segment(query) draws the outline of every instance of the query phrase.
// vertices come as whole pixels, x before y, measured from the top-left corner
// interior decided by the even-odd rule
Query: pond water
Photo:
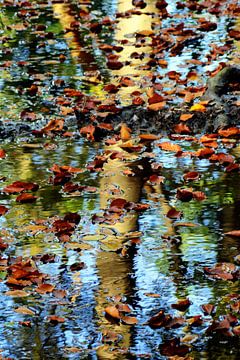
[[[238,172],[227,172],[224,166],[191,156],[177,157],[174,153],[161,150],[157,140],[140,152],[128,152],[117,146],[97,142],[91,143],[80,137],[74,126],[71,117],[73,136],[48,136],[40,138],[23,134],[17,139],[5,139],[0,146],[6,151],[7,157],[0,160],[0,203],[10,210],[0,218],[0,235],[9,248],[1,249],[0,268],[0,357],[14,359],[168,359],[161,350],[161,344],[172,338],[180,338],[181,342],[189,346],[189,359],[239,359],[239,336],[207,331],[211,323],[211,316],[204,314],[201,305],[210,303],[216,306],[215,319],[222,319],[231,312],[238,317],[239,311],[230,307],[239,301],[239,280],[233,281],[211,278],[205,274],[204,267],[212,267],[217,263],[233,263],[239,253],[239,238],[224,235],[227,231],[238,230],[240,221],[239,208],[240,200]],[[1,70],[0,114],[3,124],[24,122],[34,129],[39,129],[51,119],[66,116],[59,110],[59,98],[63,96],[63,89],[57,87],[57,80],[64,80],[66,87],[78,89],[101,99],[105,98],[104,84],[134,72],[128,64],[120,74],[105,67],[105,55],[99,50],[99,43],[117,44],[125,33],[130,40],[135,30],[134,20],[121,18],[117,31],[110,33],[105,29],[98,40],[87,31],[84,17],[79,37],[68,29],[70,23],[83,19],[75,14],[89,7],[95,20],[128,10],[128,2],[102,1],[37,2],[22,3],[22,7],[16,7],[17,1],[2,2],[1,15]],[[162,76],[160,83],[166,84],[165,72],[173,70],[181,72],[185,76],[189,70],[186,66],[188,60],[194,58],[205,60],[213,41],[218,45],[224,44],[229,19],[222,16],[217,31],[207,33],[204,42],[189,44],[180,56],[169,57],[167,70],[156,67],[154,71]],[[8,285],[8,266],[23,259],[31,259],[31,265],[48,276],[45,282],[54,286],[54,291],[36,292],[37,283],[21,287]],[[135,203],[149,204],[145,212],[131,210],[115,221],[93,221],[96,214],[100,216],[114,198],[122,198]],[[154,2],[149,1],[141,30],[150,30],[154,21],[155,29],[167,27],[174,22],[182,22],[186,11],[177,9],[174,0],[168,5],[168,12],[176,17],[159,20],[152,15]],[[3,188],[15,181],[35,182],[39,185],[34,203],[16,203],[17,194],[7,194]],[[53,164],[81,169],[73,173],[72,181],[85,187],[81,191],[66,192],[62,185],[53,184]],[[105,307],[121,303],[131,306],[131,316],[138,319],[137,324],[128,324],[105,317]],[[77,213],[82,217],[71,236],[63,238],[53,230],[55,221],[62,219],[68,213]],[[150,318],[162,309],[173,317],[184,317],[182,326],[152,328],[147,324]],[[182,187],[204,192],[206,200],[183,202],[176,198],[177,189]],[[109,157],[100,171],[92,171],[89,166],[97,155],[122,150],[123,159]],[[231,153],[238,164],[240,155],[237,139],[225,144],[218,140],[219,152]],[[156,183],[149,181],[149,167],[159,164],[164,182]],[[137,72],[135,77],[138,89],[144,76],[148,77],[153,70],[140,69],[143,64],[140,59],[136,64]],[[192,80],[192,86],[203,84],[206,71],[214,69],[218,59],[203,68],[199,67],[197,84]],[[185,152],[199,149],[198,141],[175,140]],[[126,86],[118,95],[119,104],[129,104],[129,90]],[[197,171],[200,177],[188,185],[182,176],[189,171]],[[187,298],[191,305],[184,311],[172,308],[172,304]],[[121,52],[121,61],[127,61],[135,45],[130,45]],[[26,91],[34,82],[39,88],[39,94],[35,98]],[[101,81],[90,79],[86,72],[100,70]],[[178,219],[166,216],[172,207],[182,212]],[[200,314],[203,321],[197,326],[191,326],[191,319]],[[17,290],[27,291],[27,296],[13,296],[7,292]],[[22,110],[34,114],[33,118],[25,120]],[[50,321],[48,316],[56,316],[65,320]],[[225,61],[230,55],[226,52],[221,57]],[[65,56],[65,62],[58,61],[61,54]],[[73,266],[84,262],[83,269]],[[149,44],[142,50],[149,54]],[[196,18],[187,19],[194,25]],[[45,26],[43,33],[39,24]],[[170,140],[163,137],[160,142]]]

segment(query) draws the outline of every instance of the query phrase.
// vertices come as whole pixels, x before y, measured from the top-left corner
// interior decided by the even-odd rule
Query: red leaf
[[[27,193],[26,193],[19,195],[16,199],[17,202],[24,203],[32,203],[36,201],[37,199],[37,197]]]
[[[182,212],[181,211],[177,211],[177,210],[173,208],[171,209],[167,212],[166,216],[171,219],[180,219],[182,215]]]
[[[194,193],[193,191],[193,197],[195,200],[202,201],[206,199],[207,197],[203,192],[199,191],[195,191]]]
[[[9,209],[4,206],[5,205],[0,205],[0,216],[5,215],[8,211]]]
[[[27,182],[17,181],[5,187],[2,191],[9,194],[20,193],[24,191],[37,191],[39,187],[39,185],[35,183]]]
[[[228,154],[223,153],[219,153],[217,154],[213,154],[209,159],[210,161],[215,162],[219,162],[220,164],[227,165],[232,164],[234,161],[234,157]]]
[[[184,202],[188,202],[188,201],[192,200],[193,196],[193,192],[191,190],[185,189],[177,189],[177,196],[176,194],[177,199],[178,199]]]
[[[198,180],[200,175],[199,173],[195,171],[190,171],[192,172],[189,172],[183,175],[184,180],[189,181],[191,181]]]
[[[1,149],[0,150],[0,159],[2,159],[6,157],[6,153],[5,150]]]

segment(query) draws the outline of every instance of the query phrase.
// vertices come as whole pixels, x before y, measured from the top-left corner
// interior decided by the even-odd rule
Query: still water
[[[0,235],[8,247],[1,255],[0,282],[0,354],[3,358],[20,359],[167,359],[160,351],[160,345],[172,337],[178,337],[188,344],[191,351],[189,357],[195,359],[239,359],[239,337],[205,333],[212,319],[204,315],[200,305],[210,303],[216,305],[215,319],[230,312],[231,295],[239,292],[239,281],[212,280],[204,274],[204,266],[211,267],[220,262],[233,262],[239,251],[239,238],[224,236],[225,232],[238,229],[240,221],[239,208],[239,173],[227,173],[222,166],[188,156],[182,158],[160,150],[155,144],[143,154],[128,153],[127,160],[109,159],[100,171],[92,172],[87,167],[97,155],[117,149],[100,143],[89,143],[78,135],[68,138],[36,138],[23,135],[17,140],[5,139],[0,146],[7,152],[7,157],[0,160],[0,203],[10,210],[0,218]],[[89,35],[83,24],[82,31],[79,36],[66,30],[74,19],[77,10],[90,6],[95,19],[128,10],[128,2],[106,1],[93,2],[34,2],[25,26],[22,22],[20,9],[5,3],[1,10],[2,29],[0,115],[4,123],[20,122],[22,110],[34,111],[36,118],[27,124],[34,129],[39,129],[51,119],[59,115],[55,98],[62,95],[54,80],[63,79],[68,86],[96,95],[101,99],[106,96],[102,85],[115,79],[116,71],[106,70],[104,57],[95,39]],[[28,297],[13,297],[6,294],[11,288],[6,284],[7,272],[2,260],[20,257],[33,259],[41,273],[47,274],[47,283],[53,284],[57,290],[65,290],[65,297],[58,296],[53,293],[39,294],[34,286],[27,286]],[[115,197],[151,205],[145,212],[128,211],[123,218],[113,224],[92,222],[92,217],[102,212]],[[172,57],[169,61],[168,70],[187,71],[182,66],[183,62],[200,53],[203,59],[213,41],[221,44],[218,31],[223,34],[228,21],[222,16],[217,31],[206,35],[206,43],[187,47],[182,56]],[[53,185],[50,178],[54,173],[50,170],[54,164],[80,168],[81,172],[75,173],[72,181],[90,187],[81,192],[65,193],[61,185]],[[16,195],[8,195],[1,190],[16,180],[36,182],[39,186],[36,203],[26,204],[16,202]],[[54,219],[63,218],[68,212],[80,214],[81,220],[68,242],[60,241],[51,230]],[[194,191],[203,191],[207,197],[204,201],[182,202],[176,198],[176,189],[185,186],[182,174],[194,170],[199,171],[200,179],[190,184]],[[133,325],[110,321],[105,316],[104,308],[120,300],[132,307],[131,316],[137,317],[138,323]],[[148,319],[162,309],[174,317],[184,316],[186,322],[178,328],[164,328],[153,329],[147,325]],[[128,34],[134,33],[136,23],[122,18],[115,33],[101,32],[102,41],[112,44]],[[165,179],[163,183],[152,185],[147,176],[149,165],[154,162],[161,165],[161,174]],[[170,306],[187,297],[192,304],[184,313]],[[137,25],[142,30],[152,29],[152,16],[145,14]],[[31,99],[24,89],[30,87],[34,80],[41,92],[37,98]],[[101,70],[101,82],[89,82],[86,71]],[[183,213],[181,220],[169,219],[166,215],[173,206]],[[123,88],[118,95],[121,104],[128,104],[128,88]],[[37,24],[45,24],[47,32],[54,33],[54,39],[45,39]],[[200,326],[190,326],[187,320],[201,314],[203,321]],[[183,150],[197,150],[198,144],[180,141]],[[120,60],[125,61],[133,51],[131,44],[122,51]],[[228,152],[233,154],[239,163],[239,145],[235,142]],[[135,63],[137,87],[142,76],[138,66],[144,65],[139,60]],[[168,7],[169,13],[181,15],[173,0]],[[38,259],[45,254],[54,255],[54,261],[44,263]],[[66,321],[55,324],[48,321],[50,315],[61,317]],[[128,170],[140,164],[139,171],[131,176],[126,175]],[[81,262],[85,264],[81,270],[72,270],[71,265]],[[15,310],[25,306],[33,313],[25,314]],[[146,13],[153,13],[154,2],[149,1]],[[125,66],[120,76],[132,73],[130,66]],[[59,63],[59,54],[67,56],[64,63]],[[152,51],[147,43],[143,50],[148,54]],[[147,78],[152,70],[142,70]],[[168,19],[162,19],[162,25],[167,26]],[[157,68],[164,80],[164,70]],[[155,28],[161,25],[154,19]],[[220,142],[220,150],[226,151]]]

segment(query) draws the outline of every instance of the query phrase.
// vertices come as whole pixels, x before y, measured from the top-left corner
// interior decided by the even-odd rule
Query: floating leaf
[[[8,208],[3,205],[0,205],[0,216],[4,215],[10,210]]]
[[[45,284],[38,284],[40,285],[36,288],[36,292],[40,293],[38,294],[43,294],[50,293],[54,290],[55,286],[51,284],[43,283]]]
[[[27,291],[19,290],[11,290],[6,292],[5,291],[5,295],[11,296],[14,297],[26,297],[30,295],[30,293],[25,292]]]
[[[20,195],[16,198],[17,203],[18,202],[23,203],[32,203],[36,201],[37,199],[37,197],[32,195],[32,194],[25,193]]]
[[[163,142],[159,144],[156,145],[158,146],[163,150],[167,151],[176,152],[180,152],[182,150],[180,146],[177,144],[172,143],[168,142]]]

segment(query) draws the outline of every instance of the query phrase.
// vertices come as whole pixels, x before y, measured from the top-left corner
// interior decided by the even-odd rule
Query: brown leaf
[[[186,345],[181,345],[180,340],[179,338],[173,338],[173,339],[165,341],[165,343],[161,344],[160,347],[160,353],[164,356],[170,357],[177,356],[183,357],[190,351],[190,347]]]
[[[180,219],[182,215],[182,212],[181,211],[177,211],[177,210],[173,208],[171,209],[167,212],[166,216],[171,219]]]
[[[58,132],[63,130],[64,122],[64,120],[62,119],[51,119],[46,126],[41,129],[42,132],[47,133],[52,131],[53,132]]]
[[[131,138],[131,131],[127,126],[126,124],[122,124],[121,127],[120,132],[120,136],[121,140],[126,141],[130,140]]]
[[[180,201],[186,202],[191,201],[193,197],[193,192],[191,190],[187,189],[177,189],[177,196],[176,194],[177,199],[182,200]]]
[[[26,193],[19,195],[16,199],[17,202],[24,203],[32,203],[36,201],[37,199],[37,197],[27,193]]]
[[[180,152],[182,150],[180,146],[177,144],[172,143],[168,142],[163,142],[159,144],[156,145],[158,146],[163,150],[167,151],[176,152]]]
[[[128,316],[121,316],[121,319],[124,324],[130,325],[134,325],[138,323],[138,321],[136,317]]]
[[[170,306],[174,309],[176,309],[180,311],[186,311],[191,304],[191,303],[189,299],[181,299],[183,300],[179,300],[176,304],[173,304]]]
[[[11,184],[6,186],[2,191],[9,194],[20,193],[24,191],[37,191],[39,187],[39,185],[35,183],[18,181],[16,181]]]
[[[13,290],[5,292],[5,296],[6,295],[14,297],[26,297],[30,295],[30,293],[25,292],[27,291],[19,290]]]
[[[208,197],[203,193],[205,192],[199,191],[194,191],[193,193],[193,197],[195,200],[202,201],[206,199]]]
[[[184,180],[188,181],[192,181],[197,180],[199,179],[200,175],[199,173],[195,171],[190,171],[192,172],[189,172],[183,175]]]
[[[166,104],[166,102],[164,101],[160,101],[162,102],[159,102],[151,104],[148,105],[148,109],[152,111],[158,111],[164,108]]]
[[[185,124],[184,123],[180,123],[176,125],[175,124],[174,129],[175,133],[180,134],[190,134],[191,132],[190,128]]]
[[[4,215],[10,210],[8,208],[3,205],[0,205],[0,216]]]
[[[109,316],[115,319],[120,319],[121,317],[121,315],[117,307],[118,306],[109,306],[105,308],[105,313]]]
[[[36,287],[36,292],[40,293],[38,294],[43,294],[50,293],[54,290],[55,286],[50,284],[45,283],[43,284],[39,284],[37,288]]]
[[[226,235],[234,237],[240,237],[240,230],[234,230],[230,231],[223,234]]]
[[[59,323],[64,323],[65,321],[65,319],[64,318],[53,315],[52,316],[48,316],[48,321],[54,325],[57,325]]]
[[[20,313],[18,314],[29,315],[34,316],[35,314],[33,311],[28,308],[24,306],[23,306],[21,307],[20,307],[16,309],[15,308],[15,312]]]
[[[202,306],[201,304],[201,309],[202,309],[204,314],[207,315],[211,315],[215,310],[215,306],[211,304],[203,304]]]

